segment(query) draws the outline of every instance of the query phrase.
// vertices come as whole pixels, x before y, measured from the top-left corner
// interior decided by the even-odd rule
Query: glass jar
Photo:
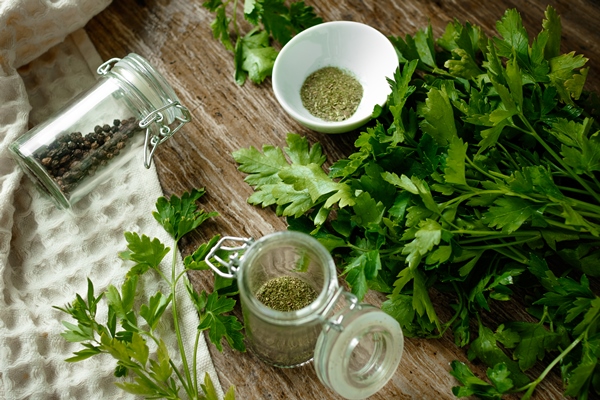
[[[47,120],[27,132],[10,145],[11,153],[39,188],[50,195],[59,208],[69,208],[101,183],[107,180],[130,160],[142,148],[144,152],[144,165],[149,169],[152,156],[157,146],[172,135],[191,119],[188,109],[182,106],[174,91],[161,74],[152,67],[144,58],[132,53],[121,59],[111,59],[98,68],[99,79],[93,87],[79,95]]]
[[[220,276],[237,279],[245,327],[247,345],[260,359],[272,365],[287,368],[301,366],[313,360],[318,377],[326,386],[347,399],[361,399],[369,396],[381,389],[394,374],[402,356],[403,338],[401,327],[395,319],[372,305],[359,304],[356,297],[339,286],[335,264],[328,250],[311,236],[300,232],[284,231],[268,235],[256,241],[234,237],[223,237],[208,254],[204,261]],[[257,297],[267,283],[282,277],[301,281],[312,288],[317,296],[307,306],[293,311],[281,311],[267,306]],[[212,259],[226,267],[227,273],[213,264]],[[218,257],[223,251],[229,252],[228,261]],[[242,242],[236,246],[225,246],[229,242]]]

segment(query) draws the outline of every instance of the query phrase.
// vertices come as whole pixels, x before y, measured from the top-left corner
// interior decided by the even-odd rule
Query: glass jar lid
[[[380,390],[394,374],[402,356],[403,348],[403,335],[400,325],[394,318],[377,308],[367,304],[358,304],[335,317],[327,323],[319,337],[315,348],[314,361],[315,369],[319,378],[324,384],[337,393],[347,399],[364,399]]]
[[[131,53],[122,59],[116,58],[108,60],[99,67],[97,71],[99,75],[108,75],[116,77],[123,85],[127,87],[129,92],[136,93],[146,104],[150,105],[148,113],[139,123],[140,128],[146,129],[146,139],[144,143],[144,164],[146,168],[150,167],[153,154],[158,146],[178,131],[183,125],[191,120],[191,115],[188,109],[181,104],[173,89],[167,82],[164,77],[143,58],[135,53]],[[154,123],[159,128],[152,133],[150,128]],[[173,123],[177,123],[174,127],[169,126]]]
[[[113,62],[117,62],[110,68],[110,73],[119,77],[121,81],[129,84],[132,90],[137,91],[150,104],[156,109],[161,109],[167,104],[180,102],[172,87],[168,84],[163,76],[142,57],[134,53],[131,53],[122,59],[113,59],[108,61],[109,65]],[[168,108],[164,110],[164,115],[166,124],[172,123],[177,117],[177,109],[173,108]]]

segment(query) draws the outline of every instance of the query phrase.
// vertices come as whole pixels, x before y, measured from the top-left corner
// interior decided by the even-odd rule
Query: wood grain
[[[116,0],[107,9],[89,22],[86,29],[102,58],[122,57],[133,51],[148,59],[171,83],[181,100],[192,112],[193,120],[179,133],[160,147],[155,156],[160,182],[166,195],[177,194],[202,186],[208,191],[202,202],[204,209],[222,214],[182,242],[181,251],[185,256],[216,234],[257,237],[286,228],[285,221],[275,216],[274,210],[252,207],[245,202],[252,190],[244,181],[231,155],[232,151],[251,146],[260,147],[264,144],[284,146],[286,132],[296,132],[321,143],[330,163],[351,153],[357,134],[323,135],[302,128],[285,114],[276,101],[268,78],[261,86],[250,83],[240,87],[233,81],[233,55],[212,37],[210,24],[214,16],[203,8],[200,0]],[[495,34],[495,23],[509,7],[519,10],[531,37],[540,31],[546,5],[553,5],[561,16],[563,28],[562,51],[581,53],[589,58],[588,90],[600,89],[600,33],[597,28],[600,6],[596,0],[532,0],[525,2],[517,0],[480,1],[476,0],[306,0],[325,21],[350,20],[369,24],[387,36],[411,35],[430,24],[437,38],[454,18],[480,25],[488,35]],[[337,399],[318,380],[311,365],[297,369],[279,369],[265,365],[249,353],[235,353],[227,348],[221,354],[211,346],[212,357],[223,387],[235,385],[238,399]],[[465,351],[456,347],[450,334],[438,340],[406,339],[403,359],[394,377],[373,399],[452,399],[451,387],[457,383],[448,373],[450,362],[455,359],[467,362]],[[562,392],[560,378],[554,374],[537,389],[535,399],[560,399]],[[526,318],[524,311],[516,304],[493,309],[489,316],[491,321],[509,317]],[[191,279],[198,290],[212,290],[212,276],[209,272],[192,274]],[[366,301],[380,305],[382,295],[368,293]],[[444,304],[447,300],[438,295],[435,304]],[[474,368],[482,376],[484,369],[476,364]]]

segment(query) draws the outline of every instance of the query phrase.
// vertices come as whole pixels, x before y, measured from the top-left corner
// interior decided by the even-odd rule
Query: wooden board
[[[202,206],[209,211],[218,211],[221,216],[205,224],[202,229],[182,241],[181,250],[185,256],[216,234],[258,238],[272,232],[285,229],[287,224],[271,210],[252,207],[245,202],[253,190],[246,184],[231,155],[232,151],[251,146],[260,147],[264,144],[284,146],[287,132],[296,132],[322,144],[329,164],[351,153],[357,134],[323,135],[304,129],[285,114],[276,101],[268,78],[261,86],[249,83],[241,87],[233,81],[233,55],[213,38],[210,27],[214,15],[203,8],[200,0],[115,0],[112,5],[89,22],[85,29],[104,60],[134,52],[148,59],[171,83],[181,100],[192,112],[193,120],[179,133],[160,147],[155,156],[160,181],[167,196],[203,186],[207,191]],[[369,24],[387,36],[406,36],[431,24],[435,37],[439,36],[454,18],[480,25],[488,35],[495,34],[495,23],[509,7],[518,9],[531,36],[539,33],[546,4],[554,5],[562,19],[563,31],[562,51],[581,53],[590,58],[589,66],[588,89],[598,90],[600,86],[600,32],[597,28],[600,6],[596,0],[523,1],[513,0],[482,1],[474,0],[306,0],[325,21],[350,20]],[[213,360],[224,389],[235,384],[237,399],[337,399],[319,381],[311,365],[297,369],[280,369],[265,365],[250,353],[240,354],[226,348],[221,354],[211,346]],[[450,362],[455,359],[466,361],[465,351],[456,347],[450,334],[438,340],[406,339],[404,356],[394,378],[371,399],[452,399],[451,387],[457,383],[448,373]],[[562,399],[561,380],[554,374],[538,388],[535,399]],[[212,275],[207,272],[190,276],[197,289],[212,291]],[[516,305],[491,310],[490,317],[523,316],[523,311]],[[378,306],[384,297],[370,292],[365,300]],[[476,369],[481,376],[484,370],[479,364]]]

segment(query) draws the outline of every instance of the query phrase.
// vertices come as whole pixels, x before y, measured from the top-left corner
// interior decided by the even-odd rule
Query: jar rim
[[[180,102],[172,87],[166,80],[163,75],[150,64],[146,59],[135,53],[130,53],[118,61],[107,74],[111,74],[117,77],[121,81],[127,84],[128,88],[142,98],[155,109],[159,109],[171,103],[178,103]],[[166,123],[169,124],[177,119],[176,108],[168,108],[163,111],[165,115]]]
[[[259,317],[269,322],[280,325],[296,325],[322,318],[322,314],[335,294],[338,287],[337,275],[335,264],[330,254],[325,247],[309,234],[293,231],[280,231],[265,236],[257,240],[244,254],[237,275],[240,297],[243,304],[254,312]],[[247,266],[267,250],[287,245],[298,245],[311,251],[319,260],[323,266],[323,286],[316,299],[305,307],[295,311],[285,312],[273,309],[261,303],[256,297],[252,295],[247,277]]]
[[[340,328],[324,330],[319,336],[315,346],[314,361],[315,370],[319,378],[326,386],[347,399],[364,399],[379,391],[393,376],[402,358],[404,343],[404,338],[402,330],[399,324],[395,319],[378,308],[367,304],[361,304],[354,308],[344,312],[340,324]]]

